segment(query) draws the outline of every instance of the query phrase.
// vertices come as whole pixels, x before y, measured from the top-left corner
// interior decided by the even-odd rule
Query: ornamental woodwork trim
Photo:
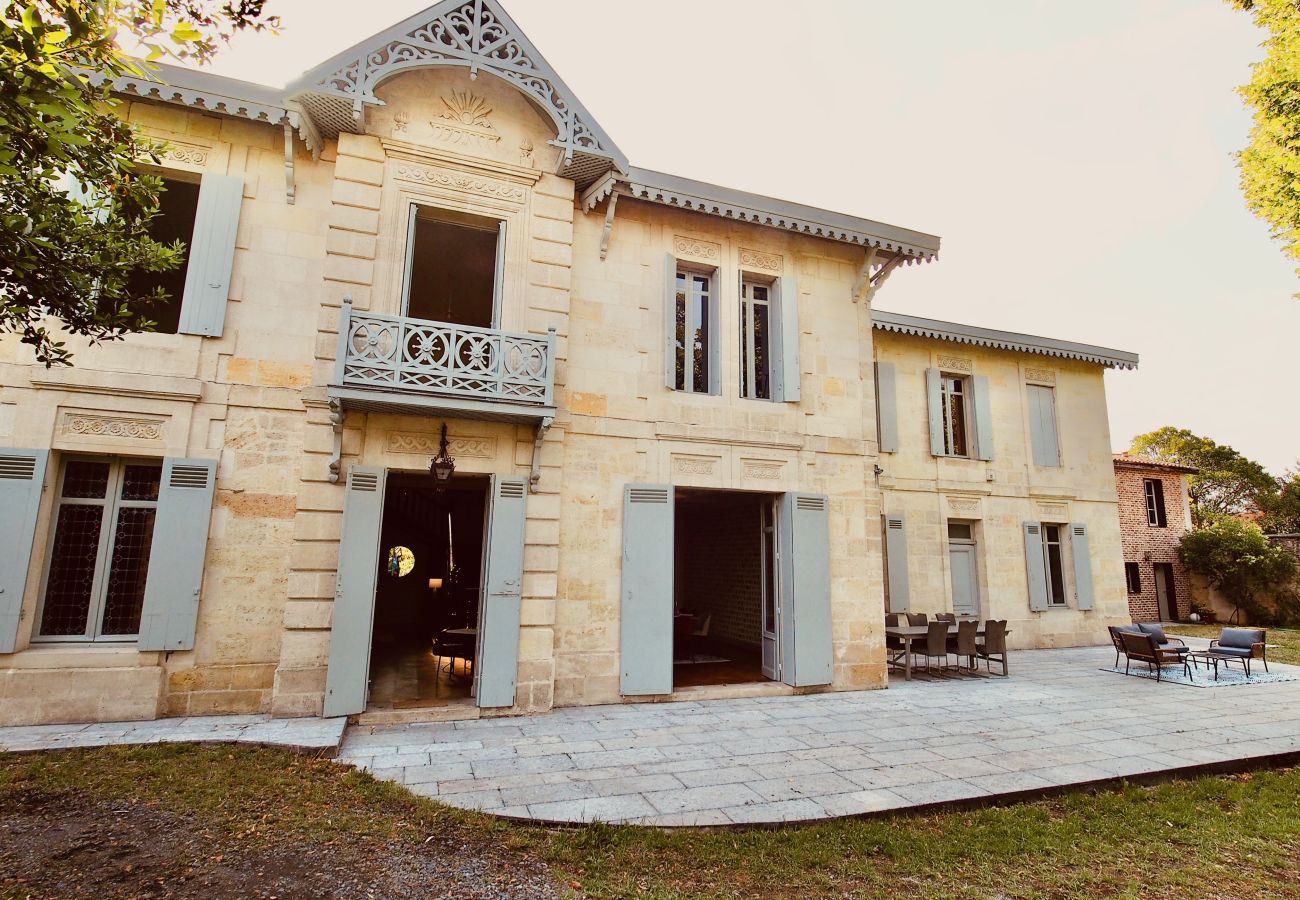
[[[719,263],[721,258],[721,245],[687,237],[675,236],[674,241],[674,255],[680,258],[691,259],[707,262],[715,265]]]
[[[103,438],[146,441],[162,441],[165,437],[166,420],[124,416],[99,415],[78,413],[64,413],[60,429],[63,435],[71,437]]]
[[[439,436],[430,434],[401,432],[391,432],[388,436],[386,450],[391,453],[435,456],[439,449]],[[496,438],[464,437],[448,437],[448,451],[451,456],[459,458],[475,458],[494,459],[496,455]]]
[[[1028,367],[1024,370],[1026,382],[1035,383],[1046,385],[1056,385],[1057,377],[1055,370],[1040,368],[1032,368]]]
[[[396,166],[395,173],[396,178],[413,183],[446,188],[521,204],[525,201],[526,193],[525,188],[496,180],[449,170],[415,165],[410,163],[401,163]]]
[[[948,355],[938,355],[936,358],[938,368],[948,371],[958,372],[968,374],[973,373],[973,365],[972,360]]]
[[[740,266],[752,269],[757,269],[779,274],[783,269],[783,259],[782,255],[741,248],[740,253]]]

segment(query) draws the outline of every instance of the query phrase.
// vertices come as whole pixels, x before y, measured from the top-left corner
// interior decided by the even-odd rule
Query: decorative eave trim
[[[159,65],[155,77],[125,76],[114,78],[99,72],[86,72],[92,84],[98,86],[109,82],[115,93],[168,103],[268,124],[279,124],[289,118],[290,112],[273,89],[208,73],[167,65]]]
[[[1136,353],[1018,333],[1000,331],[961,324],[904,315],[877,309],[872,311],[873,328],[884,331],[972,345],[1082,361],[1117,369],[1137,369],[1139,360]]]
[[[625,185],[629,195],[636,199],[720,217],[880,250],[895,255],[907,264],[932,261],[937,257],[940,245],[939,237],[827,210],[634,167],[627,175],[616,178],[619,185]],[[603,194],[615,189],[601,183],[599,189],[584,196],[584,208],[593,208]]]

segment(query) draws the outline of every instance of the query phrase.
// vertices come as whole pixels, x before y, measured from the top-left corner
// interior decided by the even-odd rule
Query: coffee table
[[[1231,661],[1243,662],[1243,671],[1245,667],[1243,660],[1239,657],[1227,654],[1220,654],[1212,650],[1191,650],[1186,653],[1186,658],[1191,661],[1195,668],[1198,661],[1203,661],[1208,669],[1212,668],[1214,673],[1214,680],[1218,681],[1218,668],[1220,662],[1227,663]]]

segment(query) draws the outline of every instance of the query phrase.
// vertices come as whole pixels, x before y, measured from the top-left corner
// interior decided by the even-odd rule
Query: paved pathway
[[[737,700],[567,708],[542,716],[421,725],[352,727],[345,736],[340,758],[419,793],[456,806],[542,820],[632,822],[669,826],[810,820],[1035,790],[1300,751],[1300,682],[1202,688],[1166,684],[1099,671],[1115,659],[1110,648],[1013,652],[1011,679],[894,683],[885,691]]]
[[[139,744],[169,742],[226,743],[232,742],[270,745],[331,754],[340,746],[346,719],[322,719],[312,718],[276,719],[263,715],[170,718],[147,721],[86,724],[0,727],[0,751],[27,751],[124,744]]]

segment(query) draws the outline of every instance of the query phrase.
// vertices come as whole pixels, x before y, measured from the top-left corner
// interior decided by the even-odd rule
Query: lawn
[[[1300,665],[1300,629],[1271,628],[1267,628],[1268,657],[1269,661]],[[1167,633],[1205,638],[1218,638],[1224,625],[1201,625],[1179,624],[1167,627]]]
[[[477,897],[984,897],[1300,898],[1300,770],[1282,770],[1071,795],[1011,807],[831,823],[798,829],[668,832],[637,828],[551,829],[513,824],[444,807],[334,763],[270,749],[157,745],[0,756],[0,898],[84,896]]]

